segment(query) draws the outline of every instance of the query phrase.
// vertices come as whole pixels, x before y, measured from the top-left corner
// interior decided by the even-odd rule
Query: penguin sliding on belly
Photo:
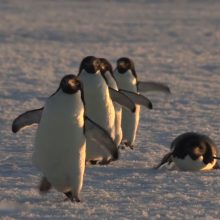
[[[40,189],[42,191],[48,191],[52,185],[57,190],[64,193],[70,200],[78,202],[80,201],[79,196],[83,183],[83,179],[85,167],[86,155],[86,138],[90,137],[97,138],[97,142],[100,143],[100,146],[110,153],[113,159],[117,159],[118,155],[118,151],[116,146],[106,131],[102,130],[99,126],[84,115],[84,103],[83,88],[79,80],[73,75],[68,75],[63,78],[57,91],[54,95],[48,98],[45,105],[41,116],[40,123],[37,130],[35,141],[33,157],[33,162],[41,171],[44,177],[41,182]],[[106,138],[104,142],[100,139],[100,135]]]
[[[117,84],[117,83],[113,75],[113,73],[112,66],[108,60],[104,58],[100,58],[101,64],[101,73],[107,84],[110,90],[113,89],[117,91],[119,90]],[[122,105],[118,104],[117,102],[113,102],[115,110],[115,139],[116,145],[120,145],[123,137],[121,125],[122,111]],[[124,90],[123,92],[120,92],[129,98],[133,103],[143,105],[146,107],[150,109],[152,109],[152,103],[147,98],[136,93],[130,92]]]
[[[156,166],[157,169],[162,167],[166,165],[174,165],[177,169],[187,171],[207,170],[216,169],[220,169],[216,159],[220,159],[217,155],[218,153],[217,148],[215,144],[208,136],[201,134],[192,132],[188,132],[180,135],[176,138],[175,138],[171,144],[171,152],[165,155],[161,162]]]
[[[164,92],[169,94],[170,93],[170,89],[164,84],[155,82],[148,82],[138,81],[137,76],[135,69],[134,64],[132,60],[126,57],[121,57],[123,58],[118,59],[116,68],[114,72],[114,76],[115,78],[120,92],[132,92],[138,94],[140,94],[140,92],[159,91]],[[122,110],[122,122],[123,140],[126,145],[132,148],[136,137],[136,134],[139,122],[140,112],[140,106],[141,105],[137,104],[135,113],[133,113],[129,112],[125,109]]]

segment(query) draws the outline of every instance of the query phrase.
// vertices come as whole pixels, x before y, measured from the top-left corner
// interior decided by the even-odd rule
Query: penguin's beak
[[[214,159],[220,160],[220,157],[213,156],[213,160]]]

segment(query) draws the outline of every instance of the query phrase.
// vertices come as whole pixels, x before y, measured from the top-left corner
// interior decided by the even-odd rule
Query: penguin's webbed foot
[[[64,193],[68,198],[71,202],[81,202],[81,201],[77,195],[73,196],[73,194],[70,190],[69,192]]]
[[[113,160],[109,159],[104,159],[97,164],[101,165],[107,165]]]
[[[121,144],[118,146],[118,149],[123,150],[125,150],[125,145]]]
[[[88,162],[92,165],[97,165],[98,164],[98,160],[91,160]]]
[[[127,141],[123,141],[118,147],[119,149],[123,150],[128,147],[129,148],[132,150],[134,149],[134,145],[133,145]]]
[[[52,187],[52,186],[49,181],[48,181],[46,177],[43,177],[41,180],[39,187],[39,192],[42,193],[47,193]]]
[[[88,162],[92,165],[107,165],[114,160],[111,159],[104,159],[100,161],[98,160],[91,160]]]
[[[126,142],[124,143],[126,147],[128,147],[132,150],[134,150],[134,146],[128,142]]]

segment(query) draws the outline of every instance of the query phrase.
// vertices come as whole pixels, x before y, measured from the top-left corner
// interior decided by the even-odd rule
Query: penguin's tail
[[[167,153],[165,156],[164,156],[159,164],[155,167],[153,168],[158,169],[162,166],[167,163],[169,164],[172,163],[172,152]]]

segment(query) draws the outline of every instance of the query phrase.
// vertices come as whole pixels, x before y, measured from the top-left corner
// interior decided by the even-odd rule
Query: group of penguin
[[[140,106],[144,106],[152,110],[152,104],[150,100],[141,94],[142,92],[158,91],[170,94],[170,90],[168,86],[162,83],[139,81],[135,70],[134,62],[129,58],[126,57],[118,58],[114,72],[112,66],[108,60],[104,58],[99,58],[92,56],[87,56],[81,62],[77,76],[71,74],[63,77],[58,88],[46,101],[44,107],[28,111],[18,116],[12,123],[12,131],[15,133],[34,124],[39,124],[36,134],[34,146],[33,158],[33,162],[42,173],[42,178],[39,187],[40,192],[44,193],[49,191],[53,187],[58,191],[64,193],[70,201],[80,202],[79,194],[82,188],[86,163],[103,165],[119,159],[119,149],[127,147],[133,149],[140,116]],[[156,168],[173,165],[182,170],[206,170],[220,167],[217,165],[217,148],[213,141],[207,136],[192,132],[183,134],[176,138],[171,145],[171,152],[165,155],[161,162]]]

